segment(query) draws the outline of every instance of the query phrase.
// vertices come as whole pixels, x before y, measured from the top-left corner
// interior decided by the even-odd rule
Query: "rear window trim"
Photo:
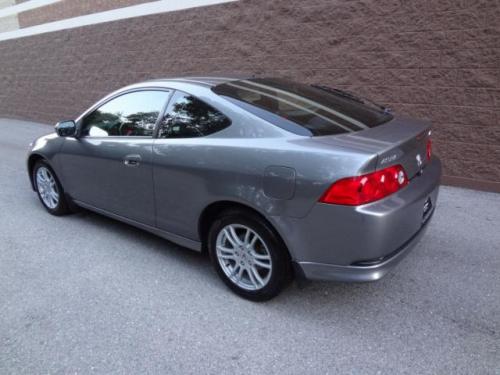
[[[356,101],[307,84],[280,78],[250,78],[225,82],[212,87],[211,90],[220,97],[225,99],[275,126],[295,134],[309,137],[332,136],[359,132],[388,123],[394,118],[393,114],[384,111],[380,111],[365,103]],[[255,90],[260,99],[252,99],[252,93]],[[245,94],[250,92],[250,98]],[[279,105],[283,102],[284,108]],[[307,104],[312,104],[311,109]]]

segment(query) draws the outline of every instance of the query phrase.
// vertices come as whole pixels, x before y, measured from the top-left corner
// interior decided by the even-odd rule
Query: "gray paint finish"
[[[263,179],[263,191],[266,196],[277,199],[292,199],[295,191],[296,177],[296,173],[293,168],[280,166],[270,166],[265,169]]]
[[[146,89],[183,91],[193,95],[219,110],[232,120],[231,126],[205,137],[162,139],[129,137],[61,138],[51,135],[38,139],[33,146],[31,153],[42,155],[50,162],[70,197],[85,206],[155,233],[196,250],[201,248],[199,221],[204,210],[212,204],[223,201],[242,204],[258,212],[269,221],[284,240],[293,261],[303,266],[306,276],[317,278],[306,264],[315,263],[336,266],[348,266],[355,262],[379,258],[392,253],[404,244],[420,229],[424,204],[429,197],[435,206],[442,165],[436,157],[418,176],[414,156],[418,152],[425,156],[425,144],[421,135],[429,132],[429,123],[397,118],[386,124],[356,133],[313,137],[294,134],[278,127],[242,109],[210,90],[215,81],[192,78],[153,81],[132,85],[111,94],[76,119],[78,127],[86,115],[107,101],[126,92]],[[412,180],[407,187],[385,199],[358,207],[319,204],[318,200],[333,182],[342,178],[375,171],[385,155],[390,155],[390,165],[402,163]],[[123,160],[130,154],[140,155],[142,161],[138,168],[123,166]],[[383,273],[374,269],[365,269],[369,274],[363,278],[378,279]],[[339,273],[331,272],[329,279],[352,280],[357,278],[341,278]]]
[[[154,208],[152,150],[153,142],[152,138],[136,137],[84,137],[79,139],[70,138],[66,139],[59,152],[61,170],[67,191],[76,199],[85,203],[151,226],[155,226]],[[133,155],[140,160],[140,165],[133,167],[126,166],[123,161]]]

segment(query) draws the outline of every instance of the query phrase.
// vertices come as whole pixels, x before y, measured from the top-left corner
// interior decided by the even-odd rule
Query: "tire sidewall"
[[[211,226],[208,236],[208,248],[211,261],[219,276],[229,288],[242,297],[255,301],[263,301],[271,299],[279,293],[285,285],[287,278],[287,273],[289,260],[283,244],[273,231],[263,220],[247,213],[229,212],[220,216]],[[220,231],[229,224],[239,224],[247,226],[256,232],[260,236],[267,246],[272,262],[271,276],[269,281],[266,286],[256,291],[248,290],[239,287],[235,284],[227,277],[219,263],[216,252],[216,245],[217,237]]]

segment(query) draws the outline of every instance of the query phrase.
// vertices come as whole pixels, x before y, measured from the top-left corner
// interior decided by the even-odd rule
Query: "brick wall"
[[[134,5],[151,1],[152,0],[66,0],[62,0],[62,1],[39,8],[33,9],[19,14],[19,23],[21,28],[32,26],[54,21],[93,13]]]
[[[157,77],[193,74],[247,73],[262,76],[284,76],[307,82],[320,82],[354,90],[389,105],[398,113],[431,119],[434,125],[435,150],[443,158],[446,181],[461,185],[500,191],[500,2],[493,0],[373,0],[351,1],[311,0],[245,1],[144,17],[8,41],[0,42],[0,115],[50,122],[74,117],[107,92],[132,82]]]

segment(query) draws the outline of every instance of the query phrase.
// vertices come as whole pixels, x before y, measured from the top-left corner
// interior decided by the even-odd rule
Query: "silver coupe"
[[[57,123],[54,133],[39,138],[31,144],[27,164],[32,186],[49,213],[56,215],[66,214],[79,206],[144,229],[190,249],[208,252],[219,276],[235,293],[252,300],[265,300],[276,296],[293,277],[321,280],[370,281],[379,279],[407,254],[422,235],[436,206],[441,170],[440,160],[432,155],[430,123],[396,115],[387,108],[340,88],[296,83],[285,79],[263,78],[236,79],[212,77],[190,77],[148,81],[123,88],[103,98],[75,120]]]

